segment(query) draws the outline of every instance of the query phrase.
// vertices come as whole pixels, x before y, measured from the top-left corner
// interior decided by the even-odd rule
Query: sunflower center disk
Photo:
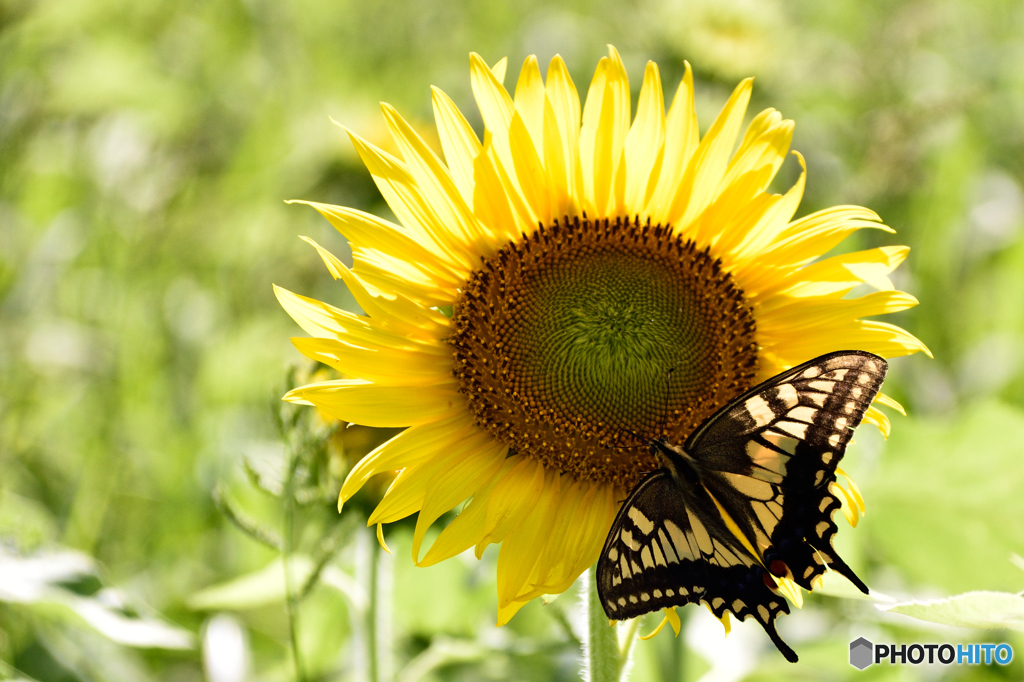
[[[621,220],[592,222],[578,219],[554,224],[503,248],[472,274],[455,306],[451,339],[457,376],[479,424],[517,451],[579,478],[631,486],[640,471],[656,467],[643,439],[664,435],[677,441],[728,400],[752,385],[757,361],[754,318],[742,294],[714,257],[663,227]]]

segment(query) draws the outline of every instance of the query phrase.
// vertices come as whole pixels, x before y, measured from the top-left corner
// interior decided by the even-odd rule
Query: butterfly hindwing
[[[680,448],[659,440],[651,446],[665,467],[643,479],[627,499],[615,520],[598,563],[598,590],[609,618],[630,618],[668,606],[704,601],[720,619],[726,612],[757,619],[783,654],[792,662],[797,656],[778,636],[773,620],[790,609],[769,574],[792,580],[807,590],[827,567],[843,574],[865,593],[868,589],[831,548],[837,528],[831,517],[841,504],[830,488],[854,428],[861,422],[885,376],[887,363],[878,356],[858,351],[843,351],[822,356],[778,375],[743,394],[703,423]],[[669,543],[677,561],[670,561],[665,544]]]
[[[728,610],[741,619],[755,617],[786,657],[795,661],[796,656],[777,634],[773,620],[780,614],[790,612],[786,600],[768,588],[763,579],[764,572],[753,556],[737,543],[718,514],[705,514],[703,510],[714,505],[703,490],[682,491],[665,470],[659,470],[645,477],[624,503],[613,525],[599,559],[596,576],[599,592],[606,614],[613,619],[629,619],[660,608],[704,602],[720,620]]]

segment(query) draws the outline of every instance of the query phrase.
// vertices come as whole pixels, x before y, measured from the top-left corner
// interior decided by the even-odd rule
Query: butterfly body
[[[755,617],[788,661],[798,657],[777,633],[774,620],[790,610],[783,592],[793,583],[810,591],[813,581],[827,569],[838,571],[866,593],[868,589],[831,547],[836,528],[831,515],[842,506],[829,487],[853,429],[859,424],[884,378],[887,366],[883,358],[857,350],[827,354],[787,371],[746,392],[703,423],[680,447],[662,439],[651,441],[651,451],[662,467],[642,478],[621,507],[600,556],[597,569],[598,591],[610,619],[627,619],[666,607],[704,602],[719,619],[729,611],[740,619]]]

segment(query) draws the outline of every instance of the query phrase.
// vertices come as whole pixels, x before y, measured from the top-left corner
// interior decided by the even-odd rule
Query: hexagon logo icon
[[[873,664],[873,653],[874,645],[864,637],[860,637],[850,643],[850,647],[849,660],[850,664],[859,670],[863,670]]]

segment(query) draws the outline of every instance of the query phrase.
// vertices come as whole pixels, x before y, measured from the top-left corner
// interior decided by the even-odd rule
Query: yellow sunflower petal
[[[699,145],[699,132],[694,103],[693,78],[689,62],[684,62],[685,74],[676,91],[666,119],[664,153],[656,188],[645,210],[654,223],[668,224],[673,201],[694,153]]]
[[[339,497],[342,503],[349,499],[373,476],[380,473],[402,469],[423,461],[447,449],[478,429],[469,415],[457,414],[452,417],[410,427],[376,448],[360,460],[348,474],[342,486]]]
[[[502,542],[511,530],[520,524],[527,513],[537,505],[543,492],[545,471],[544,467],[530,457],[520,457],[516,463],[497,483],[488,498],[488,508],[484,531],[477,543],[476,554],[479,559],[483,550],[488,544]]]
[[[838,498],[841,504],[841,509],[844,516],[851,527],[856,527],[859,522],[859,510],[843,486],[833,482],[830,486],[830,492]]]
[[[458,293],[458,285],[454,283],[447,283],[424,276],[423,272],[404,260],[382,251],[353,245],[352,250],[353,269],[358,272],[358,279],[373,297],[392,297],[399,295],[415,301],[424,307],[446,306]]]
[[[423,351],[400,350],[384,346],[369,348],[353,345],[334,339],[296,337],[291,340],[296,349],[305,356],[328,365],[343,373],[348,378],[356,378],[374,382],[380,385],[425,386],[448,383],[451,372],[445,366],[447,358],[434,347],[424,345]]]
[[[665,132],[664,101],[658,69],[654,62],[648,62],[640,94],[636,118],[627,136],[625,143],[626,175],[625,186],[625,205],[627,213],[631,215],[639,214],[646,206],[657,185],[658,175],[664,152]]]
[[[466,410],[464,400],[457,392],[454,381],[448,386],[421,387],[414,391],[407,387],[381,386],[360,380],[342,379],[311,384],[294,389],[286,394],[284,399],[293,402],[304,402],[315,404],[327,415],[338,420],[377,427],[402,427],[426,423]]]
[[[567,537],[565,551],[568,562],[566,573],[577,576],[596,561],[618,509],[618,502],[626,497],[626,491],[611,485],[592,484],[590,490],[585,492],[582,505],[589,510],[570,531]]]
[[[471,82],[473,93],[497,157],[506,171],[510,172],[513,166],[508,137],[509,126],[514,112],[514,103],[502,85],[479,55],[474,52],[471,56]],[[518,188],[514,183],[512,188]]]
[[[606,217],[614,212],[615,187],[616,176],[629,126],[630,99],[627,75],[617,52],[609,46],[610,56],[600,60],[589,90],[583,110],[579,147],[585,197],[594,217]]]
[[[893,313],[908,309],[918,304],[918,300],[910,294],[896,290],[873,292],[854,299],[827,300],[801,298],[792,300],[788,305],[779,304],[768,310],[759,312],[759,325],[767,338],[778,334],[790,335],[794,330],[825,327],[831,324],[871,316]]]
[[[557,54],[549,63],[545,88],[545,95],[551,111],[550,116],[558,130],[562,151],[557,156],[563,159],[565,174],[565,206],[559,205],[558,216],[575,213],[577,200],[582,190],[582,172],[579,156],[579,139],[581,120],[581,108],[578,93],[563,60]],[[549,172],[554,176],[557,170],[547,160],[556,156],[554,152],[545,152],[545,159]],[[548,135],[545,131],[545,146],[548,142]],[[551,135],[552,145],[555,138]],[[546,128],[552,125],[546,122]]]
[[[504,606],[499,606],[496,625],[500,627],[508,623],[514,615],[528,603],[528,601],[514,601]]]
[[[369,523],[389,523],[403,518],[422,509],[428,493],[434,492],[431,483],[439,473],[448,470],[458,470],[468,477],[476,477],[480,466],[487,467],[493,463],[495,448],[486,432],[475,428],[458,440],[450,439],[444,449],[437,451],[430,457],[409,465],[396,477],[381,501],[369,518]],[[468,497],[468,492],[461,499]]]
[[[533,211],[525,199],[515,174],[515,166],[514,162],[506,166],[497,153],[494,139],[488,135],[481,157],[486,157],[495,175],[499,181],[500,192],[505,197],[512,212],[514,222],[507,225],[492,225],[492,229],[504,236],[511,238],[524,234],[532,233],[536,227]],[[490,195],[488,200],[495,200]]]
[[[905,330],[888,323],[869,320],[857,320],[831,326],[816,334],[799,334],[788,336],[781,333],[773,340],[764,339],[765,349],[779,358],[779,368],[794,366],[807,359],[834,351],[852,348],[864,350],[888,358],[923,352],[931,358],[931,353],[921,341]]]
[[[897,401],[889,396],[881,392],[878,392],[875,397],[874,402],[892,408],[904,416],[908,416],[902,405]]]
[[[491,480],[500,469],[509,447],[493,440],[483,431],[481,442],[466,451],[464,456],[452,466],[440,469],[427,483],[427,492],[417,519],[413,541],[413,561],[418,562],[422,541],[427,530],[439,517],[476,493],[483,485]]]
[[[473,205],[474,183],[474,175],[473,166],[475,158],[479,155],[482,145],[466,119],[448,96],[438,88],[432,87],[433,96],[432,101],[436,125],[448,168],[464,202],[469,206]]]
[[[575,547],[570,548],[568,544],[570,531],[582,522],[584,516],[590,513],[590,507],[586,505],[586,493],[591,491],[591,486],[566,476],[561,483],[561,493],[558,508],[548,533],[548,540],[538,563],[543,567],[538,576],[538,586],[553,588],[547,593],[557,593],[554,587],[564,580],[563,573],[569,557],[573,556]]]
[[[881,433],[885,439],[888,439],[891,429],[890,421],[887,416],[875,407],[870,405],[865,412],[863,419],[864,422],[874,425]]]
[[[553,218],[561,218],[575,213],[576,200],[572,193],[570,182],[573,180],[574,172],[567,159],[557,116],[550,101],[545,98],[543,123],[544,127],[543,137],[544,149],[543,163],[547,174],[549,185],[548,189],[551,203],[551,214]]]
[[[579,155],[583,182],[581,188],[581,207],[583,211],[595,217],[604,217],[611,181],[612,158],[611,153],[611,141],[607,136],[599,133],[608,131],[609,124],[601,125],[602,117],[608,122],[614,115],[611,100],[611,94],[606,87],[610,65],[608,58],[602,58],[599,62],[588,91],[582,114],[582,121],[579,138]],[[597,205],[599,193],[601,204]]]
[[[415,348],[417,344],[413,339],[385,330],[381,323],[370,318],[341,310],[323,302],[298,295],[275,285],[274,291],[281,305],[306,333],[322,338],[337,338],[346,337],[352,342],[384,345],[399,348]]]
[[[794,128],[793,121],[783,120],[780,113],[773,109],[766,109],[756,116],[750,124],[738,150],[734,153],[722,182],[722,186],[728,186],[744,175],[765,168],[769,170],[766,181],[757,190],[764,191],[781,166],[789,151]]]
[[[509,238],[532,225],[524,201],[511,202],[501,178],[492,159],[492,155],[486,150],[481,152],[474,161],[474,211],[479,220],[499,237]]]
[[[795,297],[841,297],[860,284],[866,283],[879,290],[894,290],[888,275],[900,265],[909,253],[909,246],[885,246],[872,249],[842,254],[814,263],[787,276],[778,278],[773,286],[760,291],[757,296],[766,302],[761,305],[768,305],[773,294],[782,293],[786,296],[775,299],[781,301]]]
[[[426,338],[436,343],[439,334],[446,334],[449,328],[449,321],[444,315],[428,308],[395,290],[388,296],[372,294],[361,278],[332,254],[307,237],[301,238],[316,248],[334,278],[343,280],[361,308],[373,319],[389,331],[417,339]]]
[[[762,264],[783,266],[792,265],[803,265],[833,248],[854,231],[865,228],[882,230],[893,234],[894,230],[880,222],[878,216],[865,208],[853,206],[843,206],[823,210],[791,223],[759,257]]]
[[[417,185],[415,179],[404,163],[363,139],[351,130],[346,129],[352,143],[388,204],[404,226],[418,235],[420,242],[430,246],[436,257],[444,259],[453,270],[465,272],[471,264],[467,244],[459,241],[455,233],[450,232],[441,216],[437,215],[437,207],[432,206],[429,199]]]
[[[497,473],[479,489],[474,493],[472,498],[466,506],[449,525],[445,527],[435,540],[423,558],[417,563],[421,566],[429,566],[462,553],[477,543],[479,538],[485,533],[490,493],[494,487],[517,462],[517,455],[504,458]]]
[[[401,257],[414,267],[422,271],[429,280],[458,283],[458,279],[442,260],[436,258],[433,252],[411,238],[407,232],[398,226],[367,213],[350,208],[300,200],[293,200],[286,203],[304,204],[313,207],[330,222],[332,226],[349,239],[353,244],[383,250]]]
[[[738,245],[728,250],[728,258],[733,264],[743,262],[752,267],[759,267],[758,255],[768,247],[788,225],[802,199],[806,181],[806,163],[800,153],[794,152],[801,166],[801,173],[793,187],[771,204],[769,208],[760,217],[757,222],[748,227]],[[736,266],[732,271],[738,274],[743,268]],[[738,235],[742,233],[741,229],[737,231]],[[728,248],[723,245],[722,250]]]
[[[847,491],[862,515],[866,511],[865,503],[862,495],[855,481],[844,471],[841,468],[837,467],[835,472],[845,479]]]
[[[520,117],[534,146],[534,151],[539,154],[543,137],[543,117],[545,97],[545,91],[544,82],[540,73],[538,61],[536,55],[531,55],[525,60],[517,83],[513,102],[515,111]],[[513,152],[517,146],[513,140],[512,145]]]
[[[752,79],[746,79],[739,84],[717,118],[696,149],[673,200],[667,216],[667,221],[684,229],[715,199],[735,143],[736,138],[749,100],[752,87]]]
[[[518,111],[513,114],[510,125],[509,138],[513,150],[512,157],[516,175],[524,198],[531,211],[532,221],[550,225],[551,220],[550,181],[528,131]]]
[[[515,600],[523,590],[541,555],[549,527],[557,509],[561,477],[558,472],[547,470],[544,474],[539,499],[522,521],[513,528],[503,540],[499,555],[497,569],[498,606],[504,606]]]
[[[447,168],[409,124],[389,105],[382,103],[381,107],[391,135],[400,150],[409,172],[430,206],[450,233],[450,239],[458,243],[464,249],[478,250],[479,228],[468,205],[464,202]]]

